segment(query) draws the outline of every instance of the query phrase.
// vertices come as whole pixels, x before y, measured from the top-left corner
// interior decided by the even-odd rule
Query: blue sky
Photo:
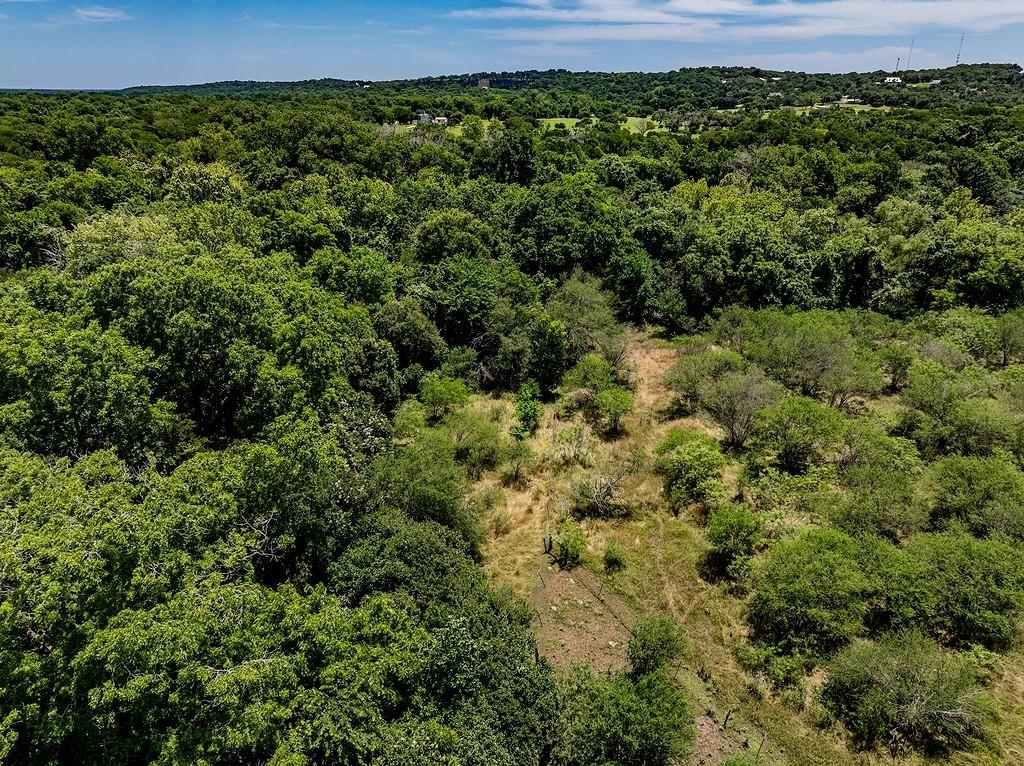
[[[477,3],[466,0],[290,0],[104,0],[100,3],[57,0],[0,0],[0,87],[97,88],[205,82],[228,79],[288,80],[325,77],[367,80],[488,70],[561,67],[579,70],[663,70],[709,64],[743,64],[812,71],[844,71],[895,68],[897,55],[905,62],[913,39],[913,67],[948,66],[954,61],[961,34],[966,34],[963,61],[1021,62],[1024,36],[1024,0],[486,0]]]

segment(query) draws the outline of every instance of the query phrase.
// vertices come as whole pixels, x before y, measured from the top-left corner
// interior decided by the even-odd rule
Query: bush
[[[594,399],[592,413],[597,426],[605,435],[613,435],[620,432],[622,418],[632,412],[635,403],[633,393],[623,388],[614,386],[598,393]]]
[[[922,463],[912,442],[906,439],[888,436],[874,423],[859,420],[851,422],[844,436],[837,462],[839,484],[846,492],[847,499],[834,507],[830,515],[836,525],[851,533],[872,532],[892,540],[899,540],[923,529],[927,521],[927,509],[916,491]]]
[[[964,647],[980,644],[990,649],[1005,650],[1013,644],[1020,612],[1024,605],[1024,554],[1007,540],[999,538],[980,540],[962,532],[951,531],[939,534],[917,535],[907,542],[906,551],[921,567],[920,583],[923,593],[916,618],[932,635],[949,644]]]
[[[470,477],[478,479],[484,470],[495,468],[501,461],[505,454],[506,439],[498,425],[475,413],[463,410],[448,415],[443,422],[444,429],[451,438],[455,449],[454,455],[456,460],[464,465]]]
[[[718,444],[714,440],[695,434],[690,438],[658,458],[656,468],[665,480],[665,488],[674,510],[689,502],[703,503],[721,497],[726,490],[721,481],[721,474],[727,462]]]
[[[513,437],[517,439],[523,439],[536,432],[539,426],[542,408],[539,398],[540,390],[536,383],[527,383],[520,387],[515,404],[515,424],[512,430]]]
[[[761,459],[788,473],[800,475],[805,472],[810,465],[823,463],[827,453],[834,448],[844,429],[844,419],[835,410],[806,397],[790,397],[758,414],[754,430],[755,449]]]
[[[712,547],[707,560],[711,569],[718,574],[723,574],[735,579],[742,579],[747,573],[749,566],[749,560],[761,538],[763,527],[763,521],[745,505],[727,505],[712,510],[708,520],[707,537]]]
[[[478,533],[472,520],[465,511],[463,500],[466,490],[464,473],[455,460],[455,448],[449,436],[438,429],[427,429],[417,434],[411,442],[378,462],[376,481],[381,495],[388,504],[404,510],[417,521],[434,521],[457,529],[469,539],[475,539]]]
[[[567,570],[574,569],[582,563],[582,558],[586,548],[586,535],[581,526],[571,519],[565,519],[559,523],[556,534],[553,553],[556,561],[561,568]]]
[[[588,354],[564,377],[562,388],[563,394],[560,404],[561,411],[570,413],[582,409],[590,422],[605,435],[613,435],[619,432],[621,418],[633,410],[634,400],[631,392],[619,385],[616,369],[598,354]]]
[[[666,766],[682,756],[693,737],[691,707],[688,699],[664,673],[654,673],[635,680],[624,676],[605,678],[595,676],[584,670],[576,670],[561,686],[558,725],[550,762],[554,766]]]
[[[825,708],[843,722],[859,742],[866,745],[884,744],[896,751],[910,745],[934,753],[967,747],[985,736],[986,729],[994,719],[994,705],[982,691],[970,661],[944,651],[935,641],[917,632],[889,635],[877,644],[859,643],[846,648],[828,666],[828,679],[820,695]]]
[[[592,438],[589,426],[582,422],[577,422],[564,431],[557,434],[554,455],[556,466],[563,467],[578,465],[584,467],[589,466],[592,458],[591,451]]]
[[[547,308],[549,314],[565,325],[569,353],[574,360],[589,352],[604,346],[620,332],[608,294],[602,291],[599,279],[581,272],[577,272],[564,281],[552,296]]]
[[[846,408],[855,397],[868,397],[880,394],[885,384],[884,377],[879,365],[879,361],[872,353],[861,350],[851,350],[822,377],[822,391],[831,407]]]
[[[587,476],[574,482],[572,486],[573,514],[578,517],[610,518],[627,517],[632,510],[623,498],[621,490],[626,478],[634,472],[636,463],[630,462],[612,474],[600,474]]]
[[[582,390],[589,392],[593,395],[617,384],[616,369],[600,355],[596,353],[591,353],[586,355],[565,375],[562,388],[567,391]]]
[[[506,486],[525,487],[528,482],[528,473],[533,462],[533,452],[527,441],[514,439],[508,447],[505,456],[508,465],[502,476],[502,481]]]
[[[653,615],[641,619],[634,627],[628,646],[628,658],[632,675],[638,677],[656,672],[675,661],[683,652],[685,644],[675,619],[668,615]]]
[[[442,376],[435,373],[425,375],[420,384],[419,398],[426,408],[429,419],[435,421],[439,420],[456,408],[468,403],[469,391],[465,383],[461,380]]]
[[[617,541],[610,539],[606,543],[603,555],[603,564],[605,573],[609,575],[613,575],[625,569],[628,563],[625,549]]]
[[[725,373],[742,371],[745,363],[740,355],[730,350],[715,349],[696,353],[683,354],[666,375],[665,384],[677,397],[677,411],[681,414],[691,414],[701,404],[701,390],[707,384],[717,382]]]
[[[879,353],[883,371],[889,380],[888,389],[894,393],[899,393],[908,383],[908,373],[916,358],[913,349],[905,343],[897,341],[882,348]]]
[[[908,371],[908,382],[903,394],[905,401],[913,407],[938,420],[943,420],[958,402],[965,398],[968,391],[967,380],[965,376],[935,362],[915,362]]]
[[[1001,402],[988,398],[974,398],[960,402],[951,411],[945,423],[947,429],[946,442],[946,451],[963,454],[987,456],[999,450],[1014,450],[1017,446],[1017,437],[1020,427],[1020,418],[1009,411]]]
[[[1024,536],[1024,474],[1012,463],[1001,457],[968,457],[955,456],[942,459],[933,464],[930,472],[934,490],[931,514],[933,524],[940,528],[952,522],[964,523],[975,535],[984,536],[999,532],[1018,537]]]
[[[701,403],[711,417],[726,433],[726,444],[735,449],[742,449],[751,435],[758,413],[778,399],[782,392],[782,387],[766,378],[759,371],[726,373],[720,379],[702,386],[700,393]]]
[[[840,532],[818,529],[808,529],[795,538],[777,543],[755,574],[753,586],[754,594],[749,606],[748,618],[757,640],[787,652],[827,653],[847,643],[864,632],[869,599],[876,589],[874,581],[864,570],[858,558],[858,541]]]

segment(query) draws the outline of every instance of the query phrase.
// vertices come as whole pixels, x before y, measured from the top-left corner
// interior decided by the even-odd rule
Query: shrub
[[[751,435],[758,413],[778,399],[782,391],[782,387],[765,378],[759,371],[726,373],[720,379],[702,386],[700,394],[701,403],[711,417],[726,433],[726,444],[735,449],[742,449]]]
[[[724,574],[734,579],[740,579],[745,576],[749,567],[749,560],[761,538],[763,527],[763,521],[745,505],[726,505],[712,510],[708,518],[707,537],[712,547],[707,560],[711,569],[719,574]]]
[[[673,508],[677,508],[689,502],[703,503],[724,495],[724,487],[721,481],[721,475],[727,461],[716,441],[693,433],[692,437],[659,458],[657,462],[657,470],[665,478],[665,488]]]
[[[891,392],[898,393],[908,384],[908,373],[915,360],[915,355],[913,350],[908,344],[898,341],[881,348],[879,354],[882,368],[889,381],[888,388]]]
[[[421,380],[419,396],[425,407],[429,418],[435,421],[439,420],[456,408],[468,403],[469,391],[465,383],[461,380],[432,373],[427,375]]]
[[[555,459],[558,466],[563,467],[576,465],[585,467],[591,464],[591,445],[593,440],[589,426],[582,422],[576,422],[564,431],[559,433],[556,437]]]
[[[536,383],[527,383],[520,387],[515,404],[515,424],[512,430],[512,435],[517,439],[523,439],[536,432],[539,426],[542,408],[539,398],[540,390]]]
[[[426,429],[416,435],[414,440],[378,462],[377,485],[386,502],[404,510],[417,521],[433,521],[458,529],[469,539],[474,539],[477,533],[473,522],[466,513],[463,502],[466,489],[464,472],[455,461],[455,449],[450,437],[439,429]]]
[[[903,393],[904,399],[913,407],[936,419],[943,420],[955,405],[965,397],[968,391],[967,381],[963,375],[935,362],[915,362],[908,371],[908,383]]]
[[[952,531],[938,534],[917,535],[907,542],[906,551],[922,568],[920,583],[923,590],[922,602],[918,609],[917,620],[933,635],[945,642],[964,647],[978,643],[990,649],[1006,649],[1014,642],[1016,622],[1024,605],[1024,554],[1007,540],[999,538],[980,540],[962,532]]]
[[[490,524],[492,534],[496,537],[502,537],[512,530],[514,526],[514,520],[511,514],[507,510],[502,510],[497,512],[491,517]]]
[[[605,345],[620,332],[608,294],[602,290],[599,279],[581,272],[577,272],[564,281],[552,296],[547,308],[549,314],[565,326],[569,352],[572,359],[577,359],[589,352]]]
[[[946,449],[950,452],[973,455],[990,455],[999,449],[1010,450],[1016,447],[1017,436],[1020,426],[1020,418],[1009,411],[1001,402],[988,398],[976,398],[964,400],[955,405],[946,419]]]
[[[859,350],[855,351],[851,350],[843,359],[837,361],[835,366],[824,374],[821,381],[822,391],[830,406],[838,408],[846,408],[853,398],[858,396],[865,397],[874,396],[882,391],[885,381],[879,365],[879,360],[869,352]]]
[[[806,397],[790,397],[758,414],[754,430],[755,450],[762,459],[790,474],[803,474],[811,464],[820,464],[842,435],[844,424],[843,418],[835,410]]]
[[[594,399],[592,412],[596,425],[604,434],[611,435],[619,433],[621,425],[621,419],[632,411],[634,407],[634,395],[629,391],[616,385],[598,393]]]
[[[617,384],[615,368],[600,355],[596,353],[591,353],[586,355],[565,375],[562,388],[567,391],[578,390],[585,390],[594,395]]]
[[[840,447],[837,464],[839,484],[847,491],[847,499],[835,505],[830,515],[835,525],[852,533],[872,532],[892,540],[902,539],[924,528],[927,521],[927,509],[916,491],[922,463],[912,442],[906,439],[888,436],[876,425],[867,421],[853,421],[847,429]]]
[[[1001,457],[971,457],[951,456],[938,461],[930,468],[931,479],[934,486],[934,497],[931,510],[933,524],[939,528],[953,522],[963,522],[975,535],[984,536],[998,532],[1018,537],[1024,536],[1024,474],[1012,463]]]
[[[604,434],[613,435],[619,432],[621,418],[633,410],[634,404],[633,394],[619,385],[615,368],[598,354],[588,354],[565,376],[562,387],[563,395],[559,406],[563,413],[582,409],[588,419]]]
[[[502,476],[502,482],[507,486],[524,487],[528,482],[527,475],[533,461],[533,452],[528,442],[524,440],[512,440],[506,451],[505,458],[508,465]]]
[[[944,651],[935,641],[916,631],[887,636],[879,644],[857,643],[845,649],[828,666],[828,679],[820,695],[825,708],[843,722],[859,742],[866,745],[885,744],[895,751],[911,745],[933,753],[966,747],[985,736],[986,728],[994,720],[994,705],[982,691],[970,661]]]
[[[613,575],[625,569],[627,565],[627,557],[625,549],[616,540],[610,539],[606,543],[603,555],[603,564],[605,573],[609,575]]]
[[[875,583],[864,571],[858,558],[858,541],[840,532],[820,529],[809,529],[792,539],[779,542],[770,551],[766,560],[756,571],[753,584],[754,595],[749,606],[748,617],[757,640],[787,652],[828,653],[863,633],[869,598],[875,590]]]
[[[685,645],[677,624],[674,618],[668,615],[652,615],[641,619],[634,627],[628,646],[628,657],[631,673],[636,677],[647,675],[662,669],[676,660],[683,652]]]
[[[586,549],[586,535],[581,526],[571,519],[565,519],[559,523],[554,543],[555,547],[553,552],[556,561],[562,569],[570,570],[582,564],[582,557]]]
[[[701,391],[704,386],[719,380],[725,373],[742,371],[744,364],[742,357],[732,350],[714,349],[695,353],[685,354],[679,358],[667,374],[664,383],[677,397],[677,409],[680,414],[690,414],[699,406],[701,399]]]
[[[691,706],[688,699],[664,673],[654,673],[635,680],[624,676],[606,678],[595,676],[584,670],[576,670],[561,686],[558,724],[550,762],[554,766],[594,766],[598,764],[624,766],[666,766],[682,756],[693,737]]]
[[[475,413],[464,410],[452,413],[445,418],[443,426],[453,441],[455,459],[465,466],[470,477],[478,479],[484,470],[495,468],[501,461],[505,453],[505,445],[506,439],[498,425]]]
[[[591,475],[575,481],[572,486],[573,514],[578,517],[612,518],[629,516],[630,508],[623,498],[621,490],[626,478],[634,472],[636,467],[635,462],[631,461],[618,469],[615,473]]]

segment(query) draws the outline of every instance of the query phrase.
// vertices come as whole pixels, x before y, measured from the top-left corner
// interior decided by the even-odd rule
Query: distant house
[[[483,89],[490,89],[490,82],[488,78],[481,78],[478,82],[478,88]]]
[[[858,98],[852,98],[848,96],[843,96],[840,103],[849,104],[858,104],[862,102],[862,99]]]
[[[904,83],[901,77],[895,76],[885,77],[884,84],[889,85],[898,85]]]
[[[943,81],[940,79],[935,79],[929,82],[931,86],[936,86],[941,85]]]
[[[427,124],[432,123],[434,118],[429,114],[424,112],[418,115],[418,122]]]
[[[768,94],[769,99],[770,98],[782,98],[784,94],[778,91],[774,91]]]
[[[443,126],[447,126],[448,122],[448,118],[446,117],[440,116],[433,119],[433,124]]]

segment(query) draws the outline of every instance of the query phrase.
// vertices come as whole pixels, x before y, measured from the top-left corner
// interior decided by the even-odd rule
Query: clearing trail
[[[794,720],[765,718],[776,705],[747,697],[747,677],[731,652],[745,632],[741,603],[699,575],[700,558],[707,546],[696,519],[669,513],[661,479],[648,468],[629,482],[624,494],[634,513],[626,519],[589,519],[581,522],[589,538],[585,566],[562,572],[543,551],[544,542],[565,512],[573,481],[580,469],[559,469],[551,457],[559,436],[573,424],[556,418],[554,405],[545,406],[539,430],[529,441],[537,460],[525,487],[504,487],[495,475],[484,476],[476,491],[490,491],[500,498],[487,513],[492,531],[483,547],[486,568],[494,581],[517,592],[532,606],[538,650],[560,674],[580,664],[598,673],[625,669],[630,631],[640,616],[658,611],[677,618],[691,649],[678,678],[692,692],[696,738],[686,764],[714,766],[735,752],[755,752],[763,745],[762,758],[767,765],[787,762],[778,740]],[[650,459],[658,442],[673,428],[684,428],[717,438],[722,435],[714,425],[699,417],[672,417],[673,395],[663,380],[678,357],[678,350],[638,332],[631,338],[626,360],[634,381],[635,411],[624,419],[624,435],[613,441],[594,441],[590,471],[609,472],[636,453]],[[612,579],[598,573],[605,543],[614,538],[629,554],[628,568]],[[506,426],[511,423],[511,405],[504,401]],[[818,763],[846,763],[827,754]]]

